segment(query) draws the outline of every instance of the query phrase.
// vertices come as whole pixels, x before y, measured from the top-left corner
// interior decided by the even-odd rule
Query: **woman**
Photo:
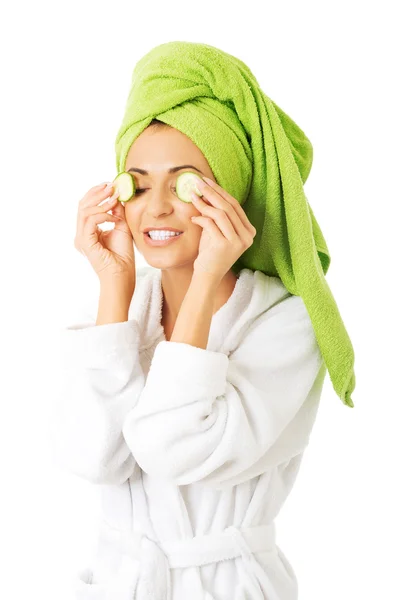
[[[110,186],[93,187],[80,201],[75,246],[86,256],[100,279],[100,295],[97,311],[61,332],[66,376],[55,414],[53,439],[56,454],[67,469],[101,487],[102,515],[96,558],[77,575],[76,598],[156,600],[205,599],[211,600],[242,599],[295,600],[298,596],[297,580],[292,566],[276,542],[275,519],[294,484],[315,420],[327,367],[321,350],[327,342],[323,329],[317,332],[310,316],[319,314],[297,260],[286,271],[281,260],[284,245],[295,256],[296,241],[310,236],[326,259],[314,266],[313,291],[330,258],[315,219],[302,226],[302,238],[296,238],[294,226],[279,228],[288,235],[277,250],[278,231],[271,228],[266,241],[264,224],[274,222],[273,201],[286,185],[286,216],[305,199],[290,196],[301,174],[304,182],[311,165],[309,141],[291,120],[293,155],[285,157],[276,134],[275,141],[279,159],[281,187],[274,185],[273,156],[256,144],[258,139],[268,142],[265,123],[250,124],[250,103],[233,92],[243,89],[248,93],[249,73],[240,61],[210,46],[177,41],[154,49],[137,64],[125,116],[117,137],[117,167],[134,175],[137,195],[123,206]],[[183,203],[176,194],[175,183],[180,173],[197,170],[204,181],[203,198]],[[161,245],[153,245],[144,230],[172,229],[182,233]],[[352,405],[350,394],[356,381],[345,372],[347,386],[340,399]],[[136,272],[134,244],[149,265]],[[290,290],[290,273],[296,275],[304,297]],[[229,70],[233,101],[221,96]],[[115,228],[102,233],[97,224],[114,220]],[[252,97],[262,100],[253,79]],[[287,127],[290,118],[275,106]],[[269,219],[259,222],[261,205]],[[333,301],[324,282],[325,301]],[[264,268],[256,268],[261,255],[265,259]],[[195,79],[199,88],[192,98]],[[332,381],[343,388],[340,377]]]

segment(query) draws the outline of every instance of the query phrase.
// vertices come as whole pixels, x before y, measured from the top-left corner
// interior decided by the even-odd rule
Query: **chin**
[[[166,256],[165,258],[159,257],[156,259],[145,254],[142,255],[150,266],[161,270],[165,270],[179,268],[193,268],[193,264],[196,257],[191,258],[193,259],[181,260],[176,260],[170,259]]]

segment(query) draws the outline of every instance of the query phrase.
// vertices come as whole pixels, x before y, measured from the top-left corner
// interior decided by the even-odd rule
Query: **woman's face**
[[[135,246],[145,259],[147,263],[156,268],[162,269],[187,265],[192,265],[198,254],[200,239],[203,229],[191,221],[191,217],[200,214],[192,203],[187,203],[179,199],[175,190],[177,177],[185,172],[200,170],[199,176],[204,175],[215,181],[213,174],[204,156],[197,146],[185,135],[173,128],[167,127],[159,129],[150,127],[143,131],[133,143],[128,153],[125,166],[125,171],[135,168],[147,171],[147,175],[132,170],[131,173],[135,180],[137,191],[135,196],[125,204],[125,217],[132,234]],[[151,247],[145,241],[143,230],[147,228],[172,227],[184,232],[176,241],[165,246]],[[171,173],[167,172],[171,168],[183,165],[193,165]]]

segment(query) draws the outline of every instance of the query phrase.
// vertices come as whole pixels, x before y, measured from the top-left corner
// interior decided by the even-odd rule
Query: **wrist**
[[[192,282],[199,285],[217,289],[221,283],[222,279],[220,276],[202,271],[198,271],[194,270],[192,278]]]
[[[116,275],[110,277],[106,277],[99,279],[100,287],[100,293],[120,294],[125,295],[131,295],[132,297],[134,291],[136,282],[136,278],[134,277],[129,278]]]
[[[109,288],[100,290],[96,325],[111,323],[123,322],[129,320],[129,313],[132,297],[131,293],[127,294],[124,290],[120,290],[117,288],[109,290]]]

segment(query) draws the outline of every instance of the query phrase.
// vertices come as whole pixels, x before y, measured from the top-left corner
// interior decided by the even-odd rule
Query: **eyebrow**
[[[180,166],[173,167],[168,170],[168,173],[174,173],[184,168],[190,168],[194,169],[203,175],[202,171],[193,165],[182,165]],[[126,172],[132,172],[134,171],[144,175],[148,175],[150,173],[149,172],[143,169],[132,167]]]

